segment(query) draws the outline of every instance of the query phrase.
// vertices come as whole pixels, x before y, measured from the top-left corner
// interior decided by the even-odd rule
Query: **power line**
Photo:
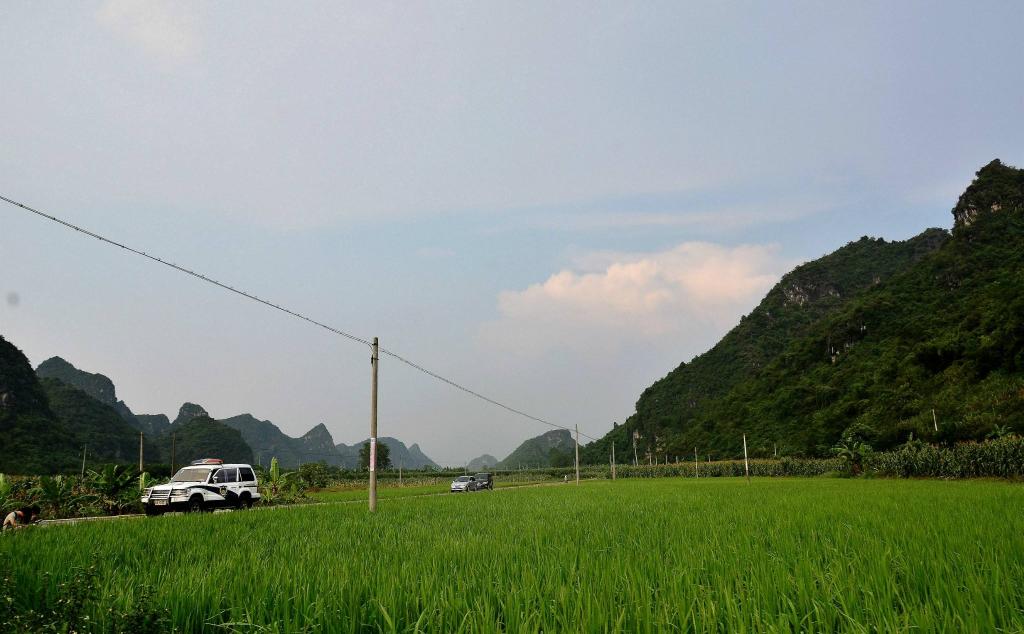
[[[380,352],[392,358],[470,395],[513,413],[537,422],[559,429],[563,429],[568,431],[572,431],[570,428],[545,420],[504,404],[479,393],[436,373],[417,364],[399,355],[384,348],[380,348]],[[598,440],[596,439],[580,431],[580,435],[592,440]]]
[[[312,324],[330,332],[372,348],[370,341],[326,324],[245,291],[233,287],[220,281],[114,240],[4,196],[0,195],[1,200],[31,213],[108,244],[158,263],[195,278]],[[562,429],[572,432],[571,428],[548,421],[502,403],[464,386],[384,348],[380,348],[380,352],[416,370],[479,399],[515,414],[557,429]],[[580,435],[594,441],[599,440],[580,431]]]
[[[61,219],[0,195],[1,200],[88,236],[156,262],[241,296],[308,322],[333,333],[368,346],[372,345],[369,341],[325,324],[279,305],[211,278],[150,254],[110,239]]]

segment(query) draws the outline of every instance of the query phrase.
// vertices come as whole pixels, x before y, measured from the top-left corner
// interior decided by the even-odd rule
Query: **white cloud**
[[[528,288],[501,292],[498,299],[499,319],[484,326],[480,337],[486,345],[533,353],[556,345],[592,351],[597,347],[610,352],[639,340],[663,340],[675,347],[698,348],[717,338],[737,321],[740,315],[750,310],[792,264],[780,256],[777,246],[745,245],[731,247],[702,242],[687,242],[667,251],[644,254],[597,253],[577,259],[585,270],[563,270]]]
[[[96,13],[97,23],[163,62],[179,62],[194,59],[200,51],[201,44],[195,21],[183,4],[158,0],[106,0]]]

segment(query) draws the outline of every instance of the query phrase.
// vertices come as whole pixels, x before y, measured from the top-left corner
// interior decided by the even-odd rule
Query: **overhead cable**
[[[372,343],[367,339],[359,337],[257,296],[253,294],[236,288],[205,275],[101,235],[65,220],[4,196],[0,194],[0,200],[87,236],[158,263],[195,278],[307,322],[335,334],[372,348]],[[481,400],[520,416],[558,429],[572,431],[571,428],[553,423],[502,403],[464,386],[384,348],[379,348],[380,352],[418,371]],[[580,435],[592,440],[598,440],[580,431]]]

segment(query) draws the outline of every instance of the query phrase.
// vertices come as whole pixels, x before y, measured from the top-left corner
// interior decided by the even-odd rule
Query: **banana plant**
[[[138,480],[139,482],[139,490],[143,491],[151,486],[155,483],[157,479],[153,477],[147,472],[143,471],[139,476]]]
[[[272,458],[270,468],[263,486],[262,499],[268,503],[272,503],[280,499],[290,487],[292,483],[292,473],[282,473],[277,457]]]
[[[853,476],[859,475],[863,470],[863,463],[865,458],[873,452],[872,447],[864,442],[849,437],[843,439],[832,448],[832,453],[843,461]]]
[[[100,471],[90,470],[88,474],[88,481],[94,497],[97,502],[107,513],[115,514],[121,511],[123,507],[127,505],[123,494],[132,486],[134,478],[130,471],[114,464],[107,464]]]
[[[51,477],[42,475],[33,491],[40,503],[47,512],[54,516],[65,516],[72,515],[83,497],[76,492],[73,479],[62,475],[58,475]]]

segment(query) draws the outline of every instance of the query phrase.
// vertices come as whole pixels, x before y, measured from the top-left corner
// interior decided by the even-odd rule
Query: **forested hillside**
[[[173,454],[173,464],[178,467],[191,461],[203,458],[216,457],[228,462],[254,463],[253,452],[240,433],[224,424],[207,416],[199,416],[173,427],[173,440],[171,433],[160,437],[161,453],[170,460]]]
[[[605,461],[611,440],[620,448],[630,447],[634,432],[642,452],[661,454],[735,456],[740,452],[744,432],[754,455],[820,455],[844,435],[858,436],[879,448],[895,446],[911,436],[945,442],[983,437],[999,426],[1020,427],[1024,421],[1024,358],[1024,172],[995,161],[981,169],[952,212],[956,223],[952,235],[933,228],[906,242],[887,242],[864,238],[786,275],[755,310],[710,351],[675,369],[642,393],[633,416],[584,452],[591,462]]]
[[[51,409],[45,392],[24,354],[0,335],[0,472],[17,474],[52,473],[71,468],[76,462],[76,457],[80,448]]]
[[[135,464],[138,460],[140,431],[128,423],[114,407],[101,403],[83,391],[54,378],[42,378],[41,384],[47,397],[50,408],[61,422],[65,430],[74,440],[79,452],[85,447],[93,462],[100,461],[128,464]],[[144,442],[144,456],[148,462],[162,462],[154,437],[147,437]]]
[[[506,469],[570,466],[574,461],[575,441],[570,431],[562,429],[555,429],[525,441],[496,466],[502,469]]]

